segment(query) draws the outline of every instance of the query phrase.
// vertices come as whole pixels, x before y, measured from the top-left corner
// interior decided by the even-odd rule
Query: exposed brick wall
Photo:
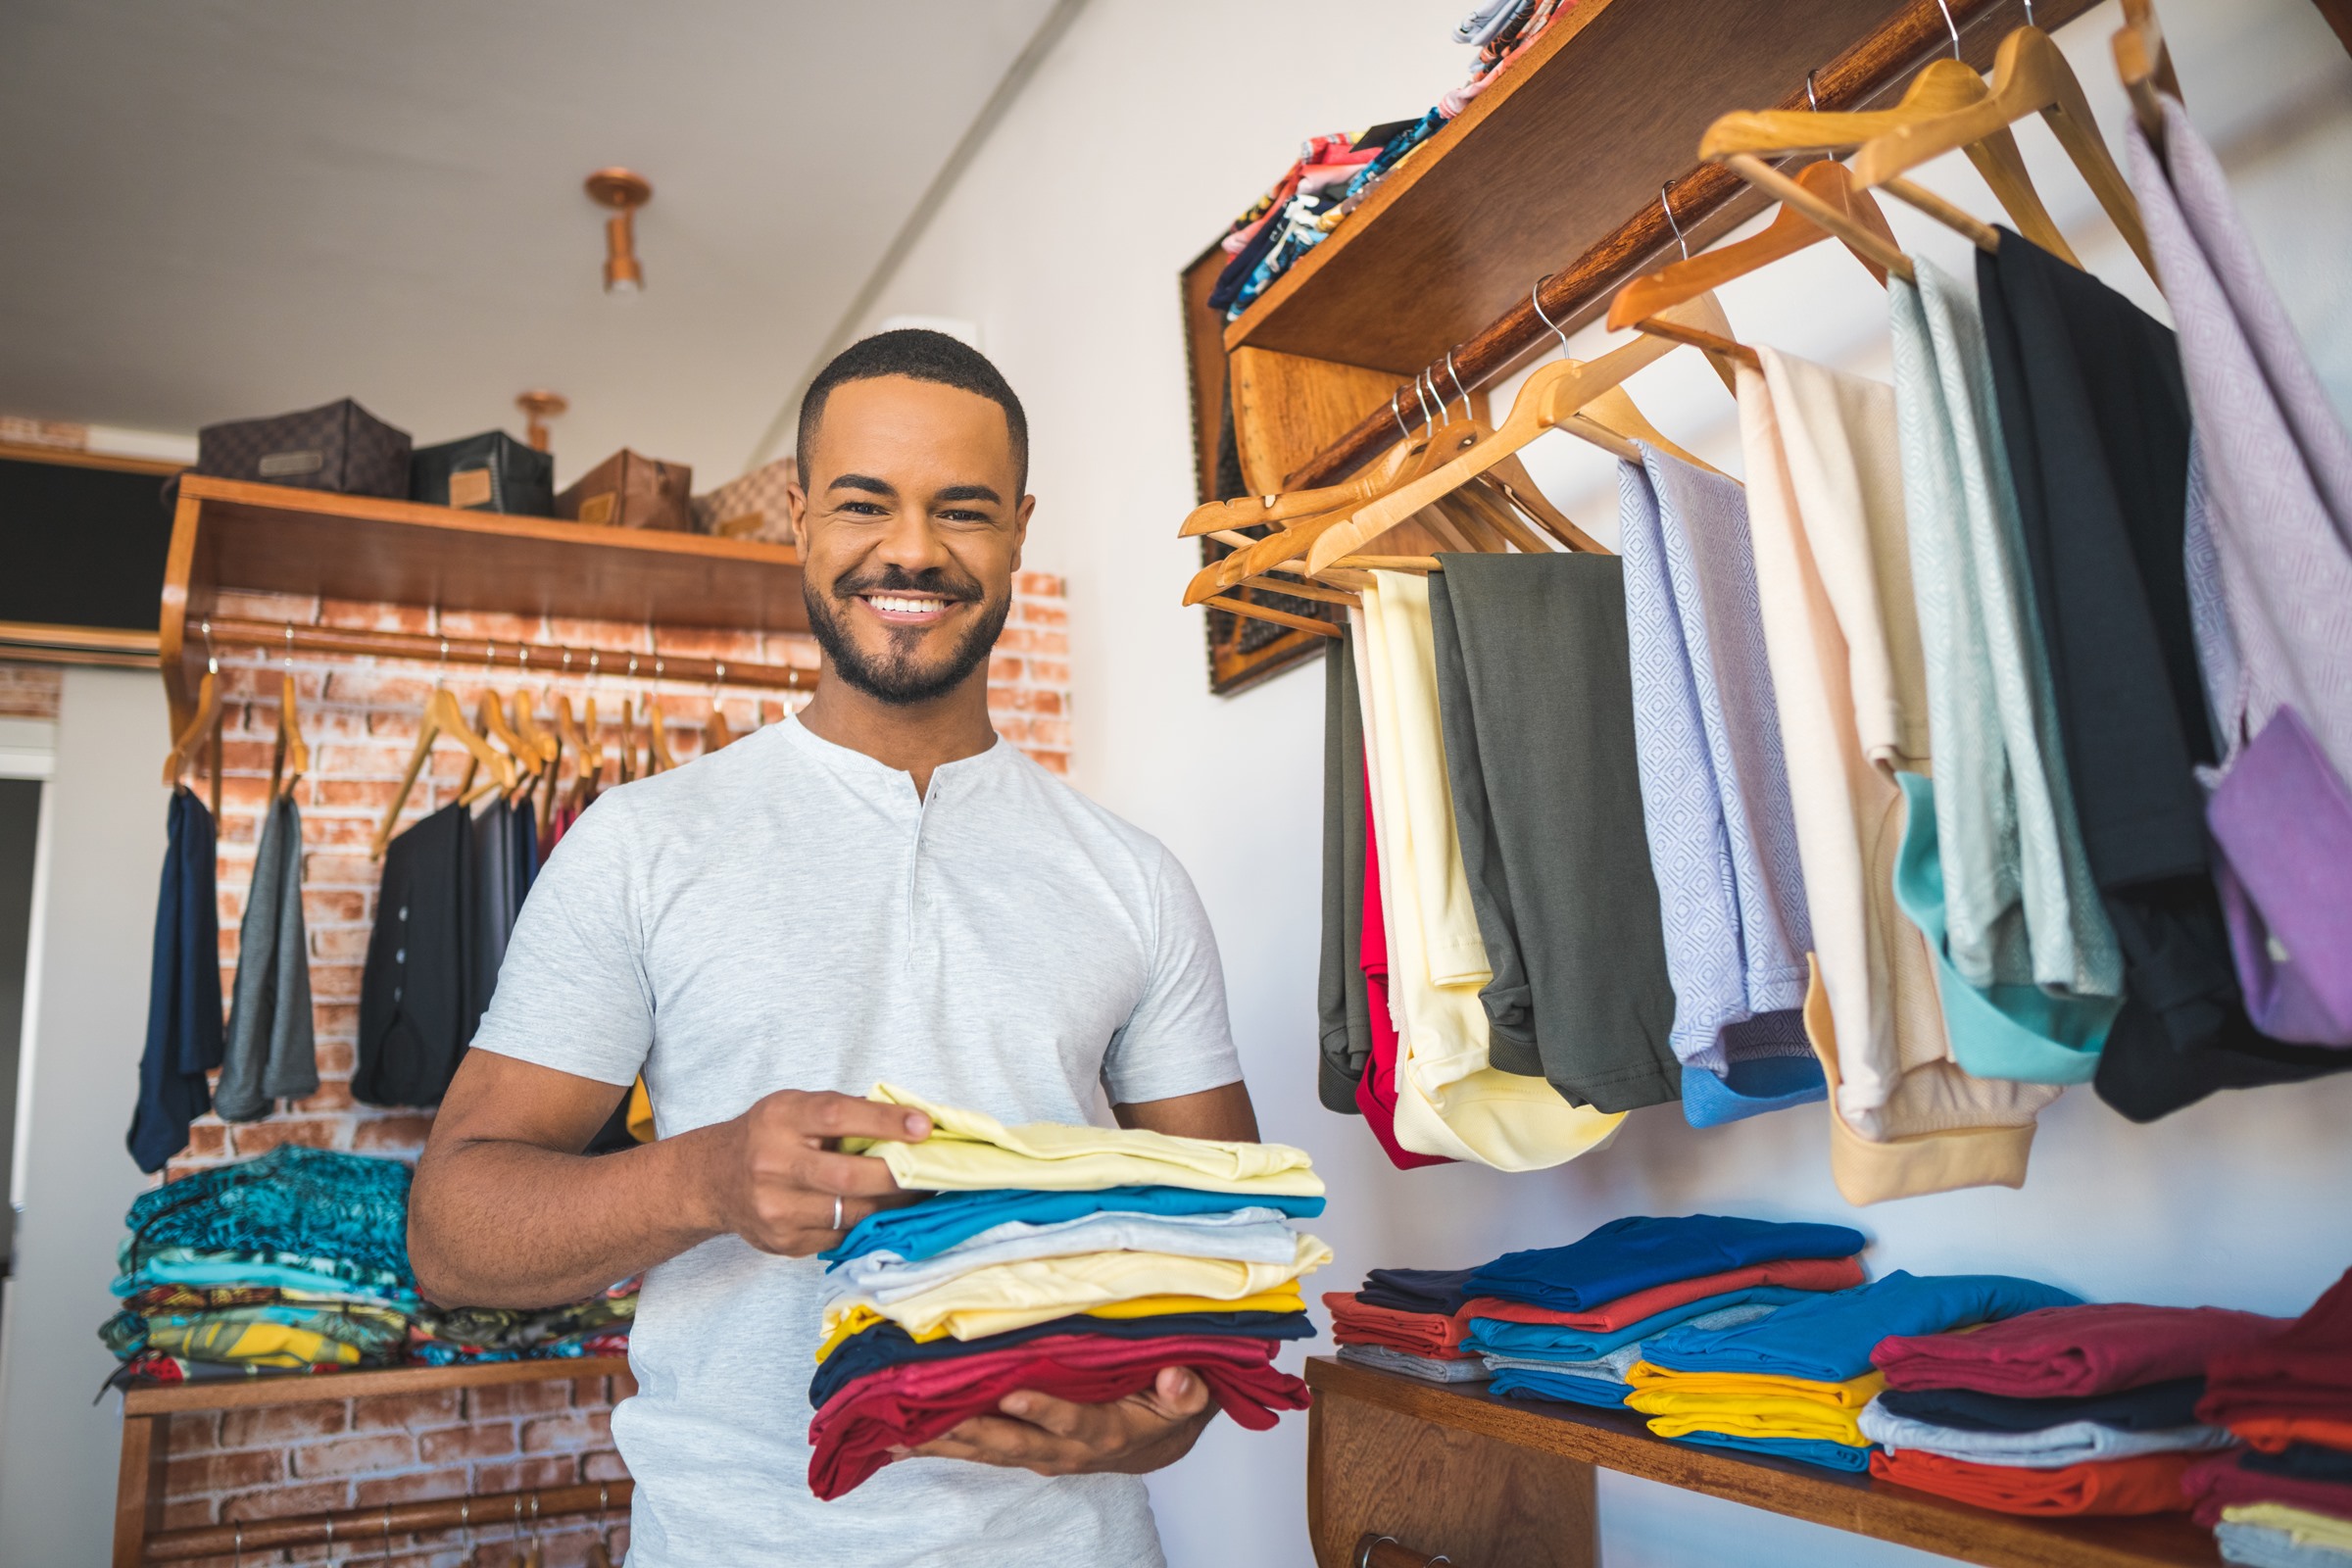
[[[162,1527],[168,1529],[627,1479],[610,1437],[612,1378],[577,1383],[531,1383],[179,1415],[171,1418]],[[454,1530],[420,1537],[394,1535],[387,1554],[380,1537],[365,1536],[336,1549],[332,1561],[369,1566],[388,1560],[400,1568],[457,1568],[469,1560],[466,1532]],[[548,1568],[578,1568],[598,1529],[593,1515],[545,1520],[538,1529]],[[470,1534],[479,1564],[504,1564],[512,1558],[512,1519],[485,1521]],[[329,1560],[324,1546],[283,1552],[245,1551],[247,1565]],[[627,1509],[617,1506],[608,1518],[616,1560],[627,1540]],[[207,1568],[235,1568],[231,1557],[201,1559]]]
[[[58,716],[62,685],[62,671],[55,666],[21,662],[0,662],[0,718],[55,720]]]

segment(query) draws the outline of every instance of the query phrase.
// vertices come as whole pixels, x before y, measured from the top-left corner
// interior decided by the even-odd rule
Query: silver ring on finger
[[[838,1232],[844,1228],[845,1208],[843,1196],[836,1194],[833,1199],[833,1205],[831,1229]]]

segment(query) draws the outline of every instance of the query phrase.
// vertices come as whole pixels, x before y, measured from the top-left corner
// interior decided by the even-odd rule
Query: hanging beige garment
[[[1833,1109],[1843,1125],[1832,1145],[1841,1190],[1856,1202],[1959,1185],[2021,1184],[2034,1116],[2058,1088],[1970,1077],[1951,1060],[1929,949],[1893,902],[1892,873],[1905,816],[1895,771],[1931,772],[1925,670],[1911,583],[1892,388],[1763,349],[1764,373],[1741,368],[1738,387],[1758,583],[1818,962],[1833,1039],[1814,1038],[1831,1073]],[[1950,1169],[1934,1148],[1935,1135],[1975,1135],[1988,1128],[2018,1129],[2020,1136],[1989,1141],[2000,1152]],[[1854,1169],[1854,1141],[1890,1147],[1867,1178]]]
[[[1398,1035],[1395,1134],[1400,1147],[1412,1152],[1477,1161],[1503,1170],[1540,1169],[1564,1162],[1607,1143],[1623,1117],[1569,1104],[1545,1080],[1494,1070],[1488,1062],[1489,1020],[1479,993],[1491,978],[1455,836],[1439,713],[1427,583],[1414,573],[1376,571],[1351,623],[1359,656],[1367,755],[1373,769],[1372,803],[1390,956],[1390,993]]]

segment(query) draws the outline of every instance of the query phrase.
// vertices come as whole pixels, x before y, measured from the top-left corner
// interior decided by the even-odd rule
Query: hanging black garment
[[[351,1093],[362,1102],[382,1105],[438,1105],[479,1016],[474,980],[478,889],[474,861],[474,825],[464,807],[453,804],[425,817],[391,842],[386,852],[374,924],[363,976],[358,1050]]]
[[[1364,884],[1364,805],[1365,773],[1360,708],[1349,643],[1344,638],[1327,640],[1321,955],[1318,990],[1319,1034],[1318,1098],[1325,1108],[1344,1114],[1361,1114],[1355,1092],[1372,1053],[1369,997],[1361,965]]]
[[[1493,978],[1480,994],[1490,1019],[1493,1066],[1544,1077],[1573,1102],[1611,1112],[1681,1100],[1681,1067],[1668,1043],[1675,1010],[1638,777],[1622,562],[1611,556],[1562,553],[1544,556],[1447,555],[1429,584],[1439,707],[1456,830]]]
[[[168,847],[163,867],[153,944],[147,1031],[139,1071],[139,1094],[125,1144],[141,1170],[152,1175],[187,1147],[190,1122],[211,1108],[206,1073],[222,1065],[224,1043],[219,945],[215,823],[209,810],[191,792],[175,788],[168,809]]]
[[[2152,1120],[2223,1089],[2297,1081],[2352,1066],[2352,1053],[2279,1044],[2260,1035],[2246,1015],[2212,877],[2204,797],[2191,768],[2216,760],[2189,614],[2183,544],[2188,488],[2189,410],[2174,334],[2104,284],[2004,229],[1996,252],[1977,254],[1979,291],[2036,607],[2046,635],[2062,736],[2091,870],[2124,953],[2126,1000],[2102,1054],[2094,1085],[2100,1097],[2132,1120]]]

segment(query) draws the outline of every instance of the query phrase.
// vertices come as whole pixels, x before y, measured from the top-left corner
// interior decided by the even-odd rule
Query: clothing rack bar
[[[1449,386],[1455,376],[1474,390],[1499,378],[1554,335],[1544,317],[1572,332],[1603,314],[1614,291],[1670,248],[1680,250],[1663,204],[1653,198],[1623,224],[1541,283],[1542,317],[1527,298],[1453,350],[1449,369],[1442,357],[1423,371]],[[1773,108],[1838,111],[1860,109],[1903,84],[1917,69],[1954,46],[1938,0],[1911,0],[1889,22],[1815,74],[1811,101],[1801,80]],[[1332,482],[1353,471],[1401,438],[1397,415],[1384,399],[1356,425],[1285,478],[1284,489],[1301,489]],[[1669,183],[1665,196],[1687,234],[1743,195],[1744,182],[1725,168],[1701,165]],[[1983,69],[2000,33],[2028,19],[2020,0],[1947,0],[1968,56]],[[1397,406],[1408,428],[1424,422],[1409,381],[1398,385]],[[1746,214],[1724,215],[1733,222]]]
[[[492,1538],[518,1528],[527,1536],[535,1522],[610,1511],[624,1519],[633,1494],[633,1481],[622,1481],[391,1504],[379,1507],[264,1519],[154,1532],[145,1541],[144,1559],[150,1562],[180,1561],[334,1543],[363,1555],[396,1537],[467,1529]]]
[[[213,618],[207,623],[213,647],[283,652],[382,657],[449,665],[450,672],[477,676],[487,662],[497,680],[583,679],[591,675],[793,691],[814,691],[820,672],[811,666],[720,661],[672,654],[552,645],[251,620]],[[201,653],[205,634],[192,626],[185,647]]]

